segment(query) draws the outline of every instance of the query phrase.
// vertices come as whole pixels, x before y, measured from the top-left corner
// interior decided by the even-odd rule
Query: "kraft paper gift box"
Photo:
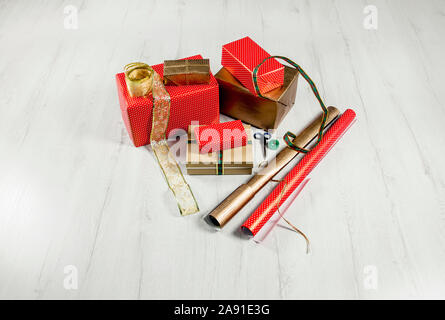
[[[257,95],[254,85],[253,78],[253,70],[266,58],[271,56],[267,52],[250,38],[246,37],[227,44],[223,45],[222,50],[222,54],[221,65],[225,68],[253,94]],[[258,70],[257,77],[259,89],[261,93],[265,93],[282,86],[284,78],[284,66],[275,59],[274,58],[270,58],[263,63]]]
[[[251,126],[244,124],[245,131],[248,139],[246,145],[238,147],[207,153],[200,153],[199,146],[196,140],[195,131],[196,125],[189,126],[188,135],[187,153],[186,158],[186,164],[187,174],[192,175],[249,175],[252,173],[253,163],[253,152]]]
[[[265,98],[257,96],[253,94],[224,67],[214,76],[219,83],[220,93],[220,111],[225,114],[235,119],[239,119],[256,127],[264,129],[276,129],[293,106],[296,94],[299,72],[295,69],[290,67],[284,66],[284,78],[282,86],[273,90],[263,94]]]
[[[164,63],[164,72],[163,70],[164,84],[167,85],[183,85],[204,84],[208,84],[210,80],[210,70],[209,59],[200,59],[198,60],[165,60]]]
[[[214,76],[210,72],[210,80],[208,84],[191,85],[183,86],[166,86],[166,89],[170,95],[171,100],[170,113],[167,131],[167,136],[170,131],[177,129],[182,129],[186,132],[192,121],[199,121],[199,124],[214,124],[219,123],[219,97],[218,84]],[[129,135],[136,147],[146,145],[150,143],[150,135],[152,127],[152,117],[153,99],[151,94],[141,97],[131,97],[128,92],[124,73],[120,73],[116,75],[116,80],[121,111],[123,119]],[[162,78],[163,75],[163,64],[151,66]],[[201,55],[197,55],[185,59],[202,59]]]

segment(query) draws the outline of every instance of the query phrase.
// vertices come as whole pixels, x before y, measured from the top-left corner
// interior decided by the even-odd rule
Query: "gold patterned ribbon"
[[[152,86],[151,90],[153,94],[153,107],[152,128],[150,137],[151,145],[159,165],[164,175],[169,187],[172,191],[176,199],[181,215],[187,215],[195,213],[199,211],[199,207],[193,194],[183,175],[179,166],[171,153],[166,139],[166,135],[170,112],[170,96],[165,88],[161,78],[151,67],[145,64],[144,68],[149,68],[148,76],[152,78],[151,81]],[[137,63],[127,65],[125,69],[130,65],[134,67]]]

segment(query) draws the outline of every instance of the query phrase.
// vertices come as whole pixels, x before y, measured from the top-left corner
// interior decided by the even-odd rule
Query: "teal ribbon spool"
[[[279,147],[279,141],[276,139],[271,139],[268,143],[268,145],[267,145],[269,149],[273,150],[277,150]]]

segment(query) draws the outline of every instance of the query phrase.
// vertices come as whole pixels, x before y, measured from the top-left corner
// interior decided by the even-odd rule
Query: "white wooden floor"
[[[0,298],[40,299],[123,298],[221,299],[402,298],[445,298],[445,86],[445,1],[384,0],[366,1],[76,1],[10,1],[0,1]],[[288,218],[308,234],[312,242],[312,253],[306,256],[303,238],[284,228],[277,228],[262,246],[240,236],[238,228],[273,187],[264,190],[220,232],[215,232],[202,218],[248,176],[186,176],[202,209],[200,214],[181,218],[150,150],[132,147],[121,118],[114,77],[126,63],[141,60],[151,64],[197,54],[210,58],[213,72],[219,70],[222,44],[249,35],[273,54],[287,55],[304,67],[318,85],[327,104],[357,110],[358,121],[314,172],[311,180],[288,213]],[[301,80],[295,106],[278,130],[279,137],[287,130],[298,131],[320,111],[307,85]],[[378,11],[378,29],[366,29],[363,23],[369,13],[363,13],[367,5],[375,5]],[[75,24],[69,4],[78,9],[78,29],[69,29]],[[262,161],[259,148],[256,160]]]

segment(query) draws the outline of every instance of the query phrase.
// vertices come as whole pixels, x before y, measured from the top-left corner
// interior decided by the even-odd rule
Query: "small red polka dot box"
[[[248,138],[244,126],[240,120],[231,121],[217,124],[204,126],[194,126],[194,133],[200,152],[205,153],[212,152],[240,147],[246,145]]]
[[[271,56],[268,53],[249,37],[245,37],[222,46],[222,57],[221,64],[240,82],[253,94],[257,96],[253,80],[253,70],[266,58]],[[282,86],[284,79],[284,66],[275,59],[271,58],[263,63],[258,70],[257,77],[259,89],[261,93],[265,93]]]
[[[176,129],[181,129],[187,132],[188,128],[192,121],[201,125],[219,124],[219,95],[218,84],[212,73],[210,75],[210,80],[209,84],[190,85],[178,86],[165,86],[171,98],[170,115],[167,130],[167,135]],[[125,77],[125,73],[118,73],[116,78],[119,100],[123,119],[130,137],[136,147],[146,145],[150,143],[150,136],[152,124],[152,115],[153,101],[152,94],[142,97],[131,97],[126,86]],[[163,75],[163,64],[151,66],[162,78]],[[202,59],[201,54],[184,59]]]

